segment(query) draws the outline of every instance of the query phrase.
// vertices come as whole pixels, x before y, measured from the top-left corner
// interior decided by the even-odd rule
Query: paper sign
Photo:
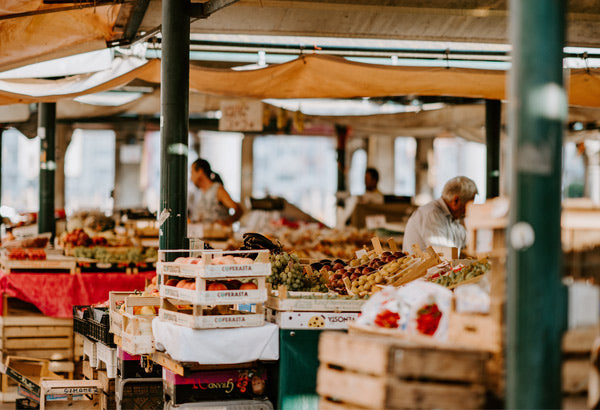
[[[219,131],[262,131],[263,127],[263,104],[259,101],[247,101],[236,100],[232,101],[222,101],[220,106],[221,114],[222,115],[219,121]]]
[[[365,222],[367,229],[375,229],[379,228],[384,227],[386,223],[386,219],[385,215],[370,215],[365,217]]]

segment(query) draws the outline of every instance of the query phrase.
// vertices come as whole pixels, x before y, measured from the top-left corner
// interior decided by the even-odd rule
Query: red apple
[[[168,281],[164,284],[167,286],[176,286],[178,284],[179,280],[175,279],[171,278],[173,279],[166,280]]]
[[[227,288],[224,284],[217,282],[210,284],[207,289],[208,291],[212,291],[227,290]]]

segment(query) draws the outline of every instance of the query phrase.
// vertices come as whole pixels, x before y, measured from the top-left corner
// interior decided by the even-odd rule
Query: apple
[[[158,275],[156,275],[152,278],[151,283],[152,285],[156,285],[157,283],[157,281]]]
[[[337,271],[337,270],[345,268],[343,267],[345,266],[341,263],[335,263],[332,268]]]
[[[176,286],[178,284],[179,280],[175,279],[171,278],[173,279],[166,280],[168,281],[164,284],[167,286]]]
[[[212,291],[227,290],[227,287],[223,284],[218,282],[214,282],[209,285],[207,289],[208,291]]]
[[[181,280],[177,283],[176,288],[185,288],[185,287],[187,283],[187,281],[185,280]]]
[[[258,287],[255,283],[249,282],[247,283],[243,283],[240,287],[239,289],[242,290],[254,290],[258,289]]]

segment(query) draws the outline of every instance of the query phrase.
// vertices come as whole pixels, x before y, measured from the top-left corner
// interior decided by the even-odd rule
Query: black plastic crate
[[[117,368],[117,373],[122,379],[139,378],[162,378],[162,366],[156,363],[151,363],[151,365],[146,368],[146,366],[143,366],[140,359],[134,360],[127,360],[119,358]],[[149,372],[145,371],[149,369]]]
[[[123,410],[163,410],[164,406],[163,395],[163,385],[161,379],[122,379],[118,378],[119,387],[117,387],[117,408]]]
[[[97,341],[112,347],[114,347],[114,335],[110,331],[110,325],[109,308],[101,308],[91,307],[89,310],[90,314],[88,319],[89,333],[89,337]]]
[[[84,306],[80,305],[78,306],[73,306],[73,328],[74,332],[78,333],[84,336],[89,336],[90,331],[89,324],[89,306]]]
[[[25,410],[40,409],[40,404],[28,398],[17,398],[15,402],[15,408],[18,410],[22,409]]]

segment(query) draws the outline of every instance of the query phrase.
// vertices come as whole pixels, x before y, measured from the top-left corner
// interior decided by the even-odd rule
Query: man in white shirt
[[[463,223],[467,203],[473,200],[478,191],[475,182],[465,176],[459,176],[449,180],[445,185],[442,192],[442,197],[418,208],[410,217],[406,226],[403,242],[403,252],[412,253],[413,244],[417,244],[423,250],[430,246],[456,247],[460,250],[466,246],[466,230]]]

